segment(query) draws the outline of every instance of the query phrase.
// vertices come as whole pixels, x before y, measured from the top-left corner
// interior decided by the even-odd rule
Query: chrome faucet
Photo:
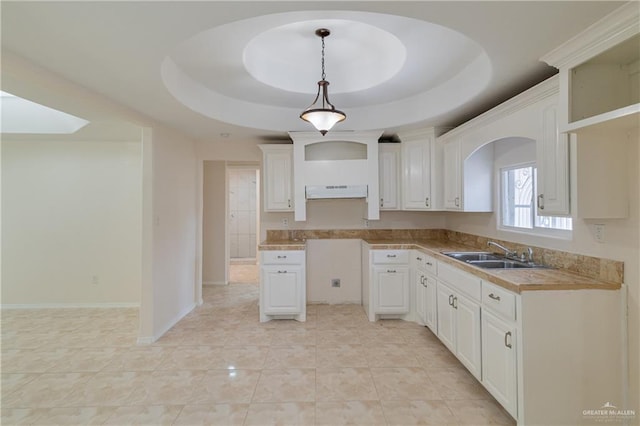
[[[493,241],[488,241],[487,246],[494,246],[504,251],[505,252],[505,256],[509,258],[518,257],[518,253],[507,248]]]

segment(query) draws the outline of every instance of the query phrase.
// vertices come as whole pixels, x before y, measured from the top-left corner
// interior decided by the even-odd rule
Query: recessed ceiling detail
[[[380,129],[420,122],[437,117],[469,101],[486,87],[492,75],[490,62],[486,53],[476,42],[453,30],[421,20],[384,14],[344,11],[309,11],[267,15],[231,23],[204,31],[178,45],[163,61],[161,73],[164,84],[176,99],[191,109],[216,120],[252,128],[280,131],[303,130],[308,129],[298,118],[300,111],[306,107],[317,90],[320,65],[320,42],[314,31],[322,27],[331,29],[331,37],[327,38],[326,63],[331,100],[349,115],[349,120],[335,126],[336,130],[367,130],[373,122]]]

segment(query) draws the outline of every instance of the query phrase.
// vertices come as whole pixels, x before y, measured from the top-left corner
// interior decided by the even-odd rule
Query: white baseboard
[[[153,337],[138,337],[137,340],[137,345],[149,345],[155,342]]]
[[[140,303],[136,302],[126,302],[122,303],[47,303],[25,304],[1,304],[0,309],[57,309],[80,308],[140,308]]]
[[[225,286],[229,284],[229,282],[225,281],[203,281],[203,286]]]

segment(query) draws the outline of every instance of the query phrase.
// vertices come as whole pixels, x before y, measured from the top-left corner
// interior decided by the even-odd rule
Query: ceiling
[[[517,1],[511,2],[345,1],[113,2],[2,2],[2,7],[2,54],[9,53],[131,109],[202,141],[249,139],[259,141],[286,138],[288,131],[311,130],[311,126],[297,117],[314,99],[320,74],[320,39],[314,35],[315,28],[326,27],[333,32],[326,40],[326,72],[331,102],[347,114],[347,120],[335,126],[336,130],[381,129],[389,136],[401,131],[428,126],[456,126],[556,73],[539,58],[624,3],[607,1]],[[101,118],[84,99],[76,99],[68,112],[95,122]],[[3,81],[2,90],[42,102],[37,92],[19,93],[22,86]]]

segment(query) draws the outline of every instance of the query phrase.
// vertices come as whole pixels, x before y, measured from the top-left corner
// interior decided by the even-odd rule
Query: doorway
[[[259,280],[257,250],[259,234],[259,168],[255,166],[246,166],[228,165],[227,171],[228,213],[227,217],[228,225],[229,283],[236,283],[257,284]]]

